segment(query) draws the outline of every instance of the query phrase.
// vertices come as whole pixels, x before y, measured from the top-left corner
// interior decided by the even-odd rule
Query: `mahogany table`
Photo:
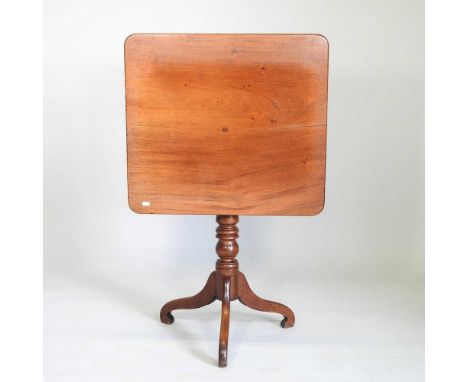
[[[173,324],[173,310],[199,308],[217,299],[222,302],[221,324],[219,346],[219,366],[227,366],[230,301],[237,300],[253,309],[282,314],[282,328],[293,327],[295,319],[294,314],[287,306],[260,298],[253,293],[236,259],[239,249],[237,244],[239,215],[317,215],[324,207],[327,109],[328,43],[322,35],[298,34],[134,34],[125,40],[128,182],[129,206],[134,212],[145,214],[216,214],[218,243],[216,249],[219,258],[203,289],[195,296],[170,301],[161,308],[160,316],[162,323]]]

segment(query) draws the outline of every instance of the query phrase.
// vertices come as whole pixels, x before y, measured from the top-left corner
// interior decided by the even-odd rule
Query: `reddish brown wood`
[[[219,350],[219,354],[218,363],[219,367],[227,367],[227,358],[228,346],[229,334],[230,312],[230,304],[231,296],[230,292],[231,280],[228,278],[224,280],[223,289],[224,294],[222,300],[221,323],[220,327]]]
[[[238,215],[316,215],[324,206],[326,128],[328,61],[328,41],[321,35],[191,34],[136,34],[128,37],[125,44],[128,179],[129,203],[132,210],[139,213]]]
[[[209,277],[205,285],[201,291],[195,295],[190,297],[173,300],[165,304],[162,308],[160,312],[160,316],[161,322],[167,324],[171,324],[174,322],[174,318],[171,313],[173,310],[184,309],[194,309],[202,307],[208,305],[216,299],[216,273],[212,272]]]
[[[224,297],[224,288],[225,280],[230,280],[230,292],[229,297],[231,301],[237,299],[238,289],[238,284],[237,280],[239,271],[239,265],[236,257],[239,251],[237,240],[239,231],[236,225],[239,220],[238,216],[230,215],[218,215],[216,219],[218,225],[216,237],[219,239],[216,247],[216,251],[219,258],[216,263],[217,297],[221,301]]]
[[[260,298],[252,291],[243,273],[239,272],[239,264],[236,258],[239,251],[237,240],[239,231],[237,227],[239,217],[235,215],[219,215],[215,218],[218,224],[217,233],[218,242],[216,246],[216,251],[219,258],[216,263],[216,271],[211,273],[203,290],[193,297],[178,299],[165,304],[161,310],[160,316],[162,323],[171,324],[175,321],[171,311],[179,309],[192,309],[204,306],[217,299],[222,302],[219,344],[219,356],[218,363],[221,368],[227,366],[227,360],[229,336],[230,302],[237,299],[246,306],[256,310],[282,314],[284,318],[281,322],[282,328],[288,328],[294,326],[295,316],[291,309],[282,304]]]
[[[218,261],[203,290],[194,296],[169,302],[161,309],[161,321],[168,324],[174,321],[171,311],[178,309],[194,309],[208,304],[216,298],[222,301],[222,310],[219,347],[219,366],[227,365],[230,301],[237,299],[252,309],[283,314],[282,327],[291,327],[294,323],[294,313],[284,305],[262,299],[253,293],[239,267],[237,259],[238,215],[315,215],[323,209],[324,201],[327,115],[328,41],[321,35],[197,34],[136,34],[128,37],[125,43],[125,62],[127,129],[128,186],[130,208],[137,213],[194,214],[217,214]]]
[[[293,326],[295,322],[295,318],[294,314],[291,309],[284,305],[279,303],[263,299],[256,295],[251,289],[248,283],[244,274],[240,272],[238,278],[238,298],[241,303],[255,310],[266,312],[278,313],[283,315],[283,319],[281,322],[281,326],[284,328],[288,328]]]

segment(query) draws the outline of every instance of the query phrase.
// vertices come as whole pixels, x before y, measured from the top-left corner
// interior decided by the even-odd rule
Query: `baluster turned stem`
[[[238,279],[239,265],[236,257],[239,251],[239,247],[237,241],[239,229],[236,225],[240,218],[236,215],[217,215],[216,220],[218,224],[216,237],[219,239],[216,248],[216,252],[219,258],[216,263],[217,297],[220,301],[224,298],[223,293],[226,278],[230,280],[230,301],[237,299],[238,291]]]

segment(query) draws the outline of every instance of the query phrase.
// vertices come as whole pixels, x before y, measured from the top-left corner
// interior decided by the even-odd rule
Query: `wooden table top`
[[[128,179],[129,207],[138,213],[239,215],[316,215],[323,209],[325,188],[328,61],[328,42],[322,35],[240,34],[133,34],[126,39],[125,49]]]

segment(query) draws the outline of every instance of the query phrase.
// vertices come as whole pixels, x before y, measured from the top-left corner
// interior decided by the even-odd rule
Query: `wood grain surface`
[[[133,34],[125,40],[128,183],[130,209],[138,213],[246,215],[316,215],[324,206],[327,111],[328,41],[320,35],[183,34]]]

